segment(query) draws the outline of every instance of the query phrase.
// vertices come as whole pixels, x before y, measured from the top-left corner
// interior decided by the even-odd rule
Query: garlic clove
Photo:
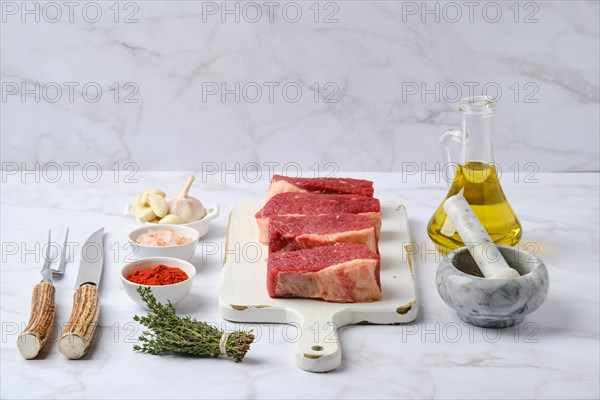
[[[150,195],[158,195],[162,197],[166,197],[166,193],[160,190],[156,189],[149,189],[142,193],[141,198],[141,202],[144,206],[148,205],[148,199]]]
[[[143,206],[141,200],[141,194],[138,194],[136,197],[135,207],[136,211],[141,209]]]
[[[156,218],[156,216],[153,211],[151,207],[146,207],[139,209],[136,213],[136,217],[139,221],[146,222],[152,220]]]
[[[187,222],[177,215],[173,214],[169,214],[159,220],[159,224],[184,224]]]
[[[169,211],[167,202],[166,202],[165,198],[157,194],[152,194],[148,196],[147,203],[152,209],[154,213],[157,217],[161,218],[167,215]]]

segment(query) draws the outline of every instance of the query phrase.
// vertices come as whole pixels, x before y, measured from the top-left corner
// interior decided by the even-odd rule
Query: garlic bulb
[[[200,220],[207,214],[201,202],[196,198],[188,196],[189,190],[195,179],[195,176],[190,176],[183,189],[179,195],[167,199],[169,214],[175,214],[188,223]]]

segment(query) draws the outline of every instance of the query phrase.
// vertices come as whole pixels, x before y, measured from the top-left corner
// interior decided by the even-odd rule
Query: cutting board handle
[[[338,325],[333,321],[327,321],[325,317],[320,319],[305,316],[300,324],[300,338],[297,344],[296,353],[296,363],[298,367],[307,371],[316,372],[325,372],[333,370],[339,367],[341,363],[341,351],[337,333]]]

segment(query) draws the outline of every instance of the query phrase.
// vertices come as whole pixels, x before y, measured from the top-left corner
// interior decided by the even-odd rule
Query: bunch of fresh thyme
[[[157,302],[149,287],[139,287],[137,290],[143,300],[151,311],[147,316],[134,316],[134,320],[148,328],[139,338],[141,345],[134,345],[133,350],[155,355],[166,354],[183,354],[204,357],[218,357],[225,354],[237,362],[241,362],[254,339],[254,335],[250,332],[238,331],[227,333],[208,324],[189,317],[180,317],[176,315],[176,311],[170,302],[166,305]]]

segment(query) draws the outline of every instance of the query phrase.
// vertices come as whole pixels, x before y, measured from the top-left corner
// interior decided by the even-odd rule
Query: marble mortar
[[[477,326],[489,328],[506,328],[519,323],[530,313],[537,309],[544,301],[547,296],[549,285],[549,278],[547,270],[543,262],[538,258],[526,251],[514,247],[499,245],[498,248],[510,267],[515,269],[522,276],[514,279],[484,279],[467,247],[460,248],[452,252],[440,262],[437,273],[436,280],[438,292],[445,303],[456,311],[458,315],[463,321]]]

